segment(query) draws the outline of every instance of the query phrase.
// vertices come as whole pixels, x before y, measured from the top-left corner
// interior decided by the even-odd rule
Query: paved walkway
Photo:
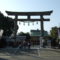
[[[29,51],[25,50],[21,50],[23,51],[19,50],[16,54],[14,50],[16,49],[11,49],[12,50],[8,49],[10,50],[7,50],[6,49],[0,50],[0,60],[60,60],[60,49],[56,49],[46,48],[41,48],[40,50],[36,47],[32,48],[32,46],[30,51],[28,50]]]

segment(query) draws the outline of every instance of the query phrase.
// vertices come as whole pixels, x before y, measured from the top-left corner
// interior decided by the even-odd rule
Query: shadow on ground
[[[0,58],[0,60],[7,60],[9,59]]]
[[[0,55],[2,52],[3,56],[4,54],[9,55],[13,54],[14,55],[28,55],[32,54],[30,55],[34,54],[37,55],[37,49],[0,49]]]

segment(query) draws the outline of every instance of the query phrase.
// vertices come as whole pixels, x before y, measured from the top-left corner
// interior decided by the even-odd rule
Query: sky
[[[50,18],[50,21],[48,21],[44,22],[44,30],[48,31],[49,32],[50,31],[52,27],[56,26],[59,27],[60,25],[60,19],[59,21],[60,17],[60,6],[59,8],[60,4],[60,0],[0,0],[0,10],[3,14],[7,16],[7,15],[5,11],[10,11],[23,12],[33,12],[31,11],[35,12],[33,11],[40,12],[45,11],[49,11],[53,10],[53,13],[49,16],[47,17]],[[20,23],[19,25],[19,22],[17,23],[19,27],[18,32],[18,33],[22,31],[25,32],[30,32],[30,30],[34,29],[32,30],[41,29],[40,27],[41,26],[39,21],[37,25],[35,21],[33,26],[33,24],[32,21],[28,27],[28,25],[26,22],[24,26],[24,23]],[[45,18],[46,18],[46,17],[45,16]]]

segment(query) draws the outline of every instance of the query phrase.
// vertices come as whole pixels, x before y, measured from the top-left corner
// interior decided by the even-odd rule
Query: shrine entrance
[[[14,21],[14,35],[15,41],[16,43],[16,39],[17,29],[17,21],[23,22],[28,21],[30,22],[31,20],[31,22],[38,21],[41,23],[41,30],[40,43],[40,48],[42,45],[42,40],[44,36],[44,21],[49,21],[51,20],[47,18],[46,20],[44,17],[44,16],[48,16],[52,14],[51,13],[54,11],[49,11],[37,12],[18,12],[6,11],[7,14],[13,16],[15,16],[15,19],[11,20]],[[25,19],[23,18],[21,19],[22,18],[18,19],[18,16],[27,16],[27,18]],[[41,18],[35,19],[37,18],[32,19],[31,16],[36,16],[34,17],[39,16]]]

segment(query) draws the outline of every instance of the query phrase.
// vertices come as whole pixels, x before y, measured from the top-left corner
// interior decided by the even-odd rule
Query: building
[[[31,30],[31,35],[30,33],[31,37],[31,40],[32,44],[40,44],[40,40],[41,34],[41,30]],[[48,32],[46,31],[44,31],[44,37],[47,37],[48,36]]]

